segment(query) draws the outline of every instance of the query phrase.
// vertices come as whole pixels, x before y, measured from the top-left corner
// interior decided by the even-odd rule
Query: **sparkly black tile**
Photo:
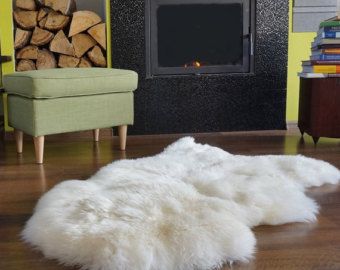
[[[222,74],[224,75],[178,76],[162,78],[145,79],[145,51],[144,0],[127,1],[123,0],[111,0],[112,54],[113,67],[131,69],[137,71],[140,77],[139,88],[135,93],[135,126],[129,130],[129,134],[149,134],[172,133],[251,130],[285,129],[286,86],[287,70],[288,24],[288,0],[257,0],[256,15],[255,75],[246,74],[240,75]]]

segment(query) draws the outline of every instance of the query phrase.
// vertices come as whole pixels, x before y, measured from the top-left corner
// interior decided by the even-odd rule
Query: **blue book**
[[[325,32],[336,32],[340,31],[340,27],[338,26],[325,26],[327,27],[322,27],[320,30],[320,31]]]
[[[335,33],[335,31],[331,32],[332,31],[328,31],[326,32],[321,32],[320,36],[323,38],[340,38],[340,31],[336,31]]]
[[[340,60],[340,54],[322,54],[318,55],[313,55],[309,58],[312,60]]]

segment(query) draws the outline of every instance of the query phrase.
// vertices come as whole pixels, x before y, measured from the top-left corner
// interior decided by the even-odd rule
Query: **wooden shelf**
[[[302,134],[305,132],[313,137],[315,143],[317,143],[320,137],[340,138],[340,78],[303,79],[302,77],[300,85],[299,120],[298,125]]]

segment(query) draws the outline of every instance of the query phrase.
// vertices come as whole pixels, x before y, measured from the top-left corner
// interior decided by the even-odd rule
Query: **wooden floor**
[[[126,153],[118,151],[118,141],[116,137],[112,139],[108,136],[96,145],[89,138],[47,139],[46,144],[44,165],[34,165],[33,143],[29,140],[24,145],[24,152],[22,156],[16,156],[14,141],[7,141],[5,145],[0,143],[0,270],[29,270],[34,269],[54,270],[73,269],[58,265],[55,261],[46,260],[39,252],[34,251],[20,241],[20,232],[32,213],[34,206],[41,195],[63,180],[70,179],[86,179],[104,165],[116,160],[126,158],[135,158],[153,155],[160,152],[167,145],[182,136],[174,135],[165,136],[129,137],[128,142],[128,149]],[[257,240],[257,252],[253,260],[247,265],[234,264],[232,269],[243,270],[261,269],[266,270],[340,270],[340,187],[331,185],[309,190],[308,195],[316,199],[321,206],[318,224],[290,224],[282,226],[263,226],[255,228]],[[254,133],[244,133],[195,135],[198,142],[207,143],[220,147],[232,153],[251,155],[266,154],[295,154],[300,153],[308,156],[325,160],[340,167],[340,140],[333,140],[321,139],[316,148],[309,137],[305,136],[307,141],[301,141],[297,133],[287,134],[283,132],[256,132]],[[227,265],[224,269],[230,269]]]

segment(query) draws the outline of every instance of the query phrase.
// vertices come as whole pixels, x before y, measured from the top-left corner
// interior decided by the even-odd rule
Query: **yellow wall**
[[[2,55],[10,55],[14,57],[13,33],[12,16],[12,1],[10,0],[0,0],[0,29],[1,49]],[[14,64],[15,63],[12,62],[8,63],[4,63],[2,66],[2,70],[4,74],[8,73],[13,72],[14,68]]]
[[[308,60],[311,52],[311,43],[317,33],[293,33],[292,31],[293,11],[293,0],[290,0],[289,40],[288,57],[288,70],[287,93],[287,111],[286,118],[288,122],[296,122],[298,117],[298,111],[299,89],[299,78],[296,74],[301,71],[301,61]]]
[[[14,58],[14,46],[13,35],[12,12],[12,0],[0,0],[0,31],[1,53],[3,55],[10,55]],[[14,61],[6,63],[2,63],[2,70],[3,74],[10,73],[14,71]],[[7,111],[6,104],[7,104],[6,100],[6,95],[4,95],[3,104],[5,112]],[[7,123],[7,118],[5,114],[5,121],[6,130],[10,130]]]
[[[111,19],[110,4],[110,0],[106,0],[106,24],[107,42],[107,55],[108,67],[112,67],[111,47]]]

